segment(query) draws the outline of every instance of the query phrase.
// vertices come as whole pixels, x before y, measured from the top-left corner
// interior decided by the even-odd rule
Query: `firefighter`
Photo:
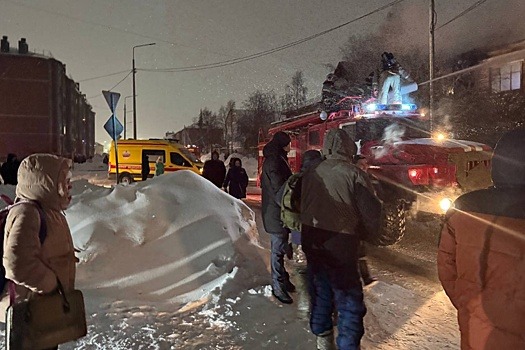
[[[392,53],[386,52],[381,55],[382,67],[380,75],[381,87],[379,94],[379,104],[402,104],[401,87],[401,78],[407,80],[411,79],[409,75],[399,64]],[[389,92],[392,87],[393,98],[389,101]]]

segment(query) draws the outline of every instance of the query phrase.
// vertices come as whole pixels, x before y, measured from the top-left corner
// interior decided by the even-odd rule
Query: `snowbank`
[[[253,213],[245,204],[222,191],[206,180],[190,171],[180,171],[128,186],[117,186],[111,189],[100,188],[84,181],[75,183],[74,192],[73,203],[67,211],[67,218],[70,225],[76,247],[83,251],[78,255],[81,261],[77,280],[82,289],[95,289],[106,296],[113,295],[121,299],[150,301],[187,302],[199,299],[235,276],[238,271],[237,259],[238,252],[248,248],[242,246],[257,242],[257,232]]]

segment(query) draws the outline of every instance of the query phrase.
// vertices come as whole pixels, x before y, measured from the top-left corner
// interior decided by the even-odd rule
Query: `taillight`
[[[455,180],[455,172],[454,167],[446,166],[419,166],[419,167],[408,168],[408,176],[411,182],[415,185],[422,185],[445,186],[450,186],[454,184]]]
[[[421,167],[417,168],[409,168],[408,170],[408,174],[409,178],[414,185],[428,185],[429,183],[429,177],[428,170],[430,170],[426,167]]]

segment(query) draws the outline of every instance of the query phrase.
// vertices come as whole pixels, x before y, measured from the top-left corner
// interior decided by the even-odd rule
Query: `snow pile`
[[[239,253],[255,247],[249,243],[257,243],[257,232],[253,212],[242,202],[228,195],[203,178],[189,171],[180,171],[128,186],[117,186],[109,190],[91,185],[85,181],[75,184],[74,193],[83,192],[74,196],[72,205],[67,211],[67,218],[70,225],[76,247],[83,251],[78,254],[81,261],[77,280],[83,290],[95,289],[107,296],[113,295],[121,299],[180,303],[193,301],[208,295],[238,273]]]

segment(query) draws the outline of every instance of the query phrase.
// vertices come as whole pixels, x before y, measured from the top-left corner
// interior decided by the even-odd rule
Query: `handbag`
[[[6,348],[12,350],[21,350],[29,349],[34,350],[51,348],[61,344],[81,338],[87,334],[87,329],[83,293],[79,290],[74,290],[66,293],[57,277],[58,286],[57,293],[42,295],[37,295],[21,302],[14,303],[7,309],[6,318]],[[14,292],[14,284],[13,289],[10,293]]]

